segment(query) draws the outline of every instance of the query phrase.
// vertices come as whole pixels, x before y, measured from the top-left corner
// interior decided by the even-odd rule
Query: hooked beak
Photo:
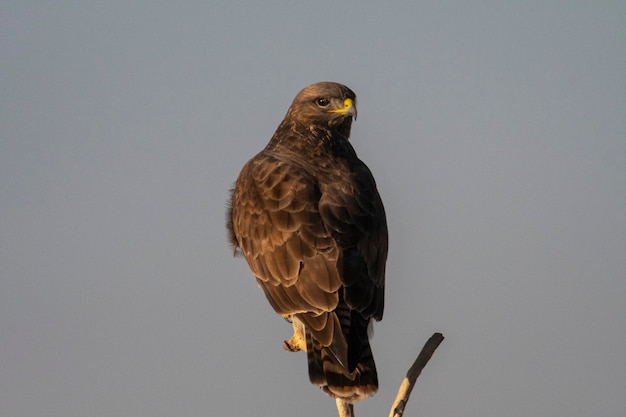
[[[352,99],[348,98],[346,98],[343,103],[343,105],[341,109],[328,110],[328,112],[337,113],[339,113],[351,116],[355,121],[357,117],[357,110],[355,105]]]

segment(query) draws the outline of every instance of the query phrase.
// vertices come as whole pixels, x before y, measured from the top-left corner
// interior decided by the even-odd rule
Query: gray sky
[[[626,406],[626,8],[624,1],[584,2],[333,2],[184,2],[10,2],[0,5],[0,412],[11,417],[56,416],[75,417],[298,416],[335,415],[334,402],[308,383],[305,355],[285,353],[280,346],[291,328],[272,311],[242,259],[231,258],[224,227],[227,192],[245,161],[265,146],[298,90],[323,79],[345,83],[358,94],[359,117],[351,138],[358,153],[374,173],[387,210],[390,232],[385,318],[377,325],[373,346],[381,383],[378,396],[357,405],[357,417],[386,415],[401,378],[427,338],[437,330],[447,337],[421,376],[407,410],[406,416],[555,417],[622,416]]]

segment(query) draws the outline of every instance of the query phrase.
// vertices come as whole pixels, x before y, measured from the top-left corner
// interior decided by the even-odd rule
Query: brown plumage
[[[227,224],[233,249],[242,253],[275,312],[293,319],[295,334],[284,346],[289,350],[307,349],[310,380],[332,396],[353,402],[374,394],[378,386],[376,370],[369,343],[367,330],[371,319],[380,320],[383,314],[385,269],[388,241],[385,212],[371,172],[357,156],[348,140],[352,121],[356,116],[356,96],[350,89],[338,83],[322,82],[307,86],[296,96],[285,117],[266,147],[244,166],[233,189]]]

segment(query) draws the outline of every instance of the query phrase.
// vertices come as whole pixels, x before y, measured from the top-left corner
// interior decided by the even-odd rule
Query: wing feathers
[[[318,179],[299,166],[262,152],[244,166],[233,192],[229,225],[232,229],[231,238],[240,249],[274,310],[282,315],[293,315],[305,324],[310,380],[334,396],[356,400],[373,394],[377,387],[376,372],[368,340],[356,335],[350,315],[352,310],[358,311],[366,322],[372,317],[378,319],[382,318],[385,261],[387,249],[387,235],[384,211],[369,170],[364,180],[345,176],[320,184]]]

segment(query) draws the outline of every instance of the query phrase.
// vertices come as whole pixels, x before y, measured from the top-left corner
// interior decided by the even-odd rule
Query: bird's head
[[[310,127],[318,126],[340,131],[349,134],[350,128],[353,118],[356,119],[357,114],[355,93],[350,89],[342,84],[331,82],[319,82],[306,87],[299,92],[294,99],[286,115],[285,120],[301,123]]]

